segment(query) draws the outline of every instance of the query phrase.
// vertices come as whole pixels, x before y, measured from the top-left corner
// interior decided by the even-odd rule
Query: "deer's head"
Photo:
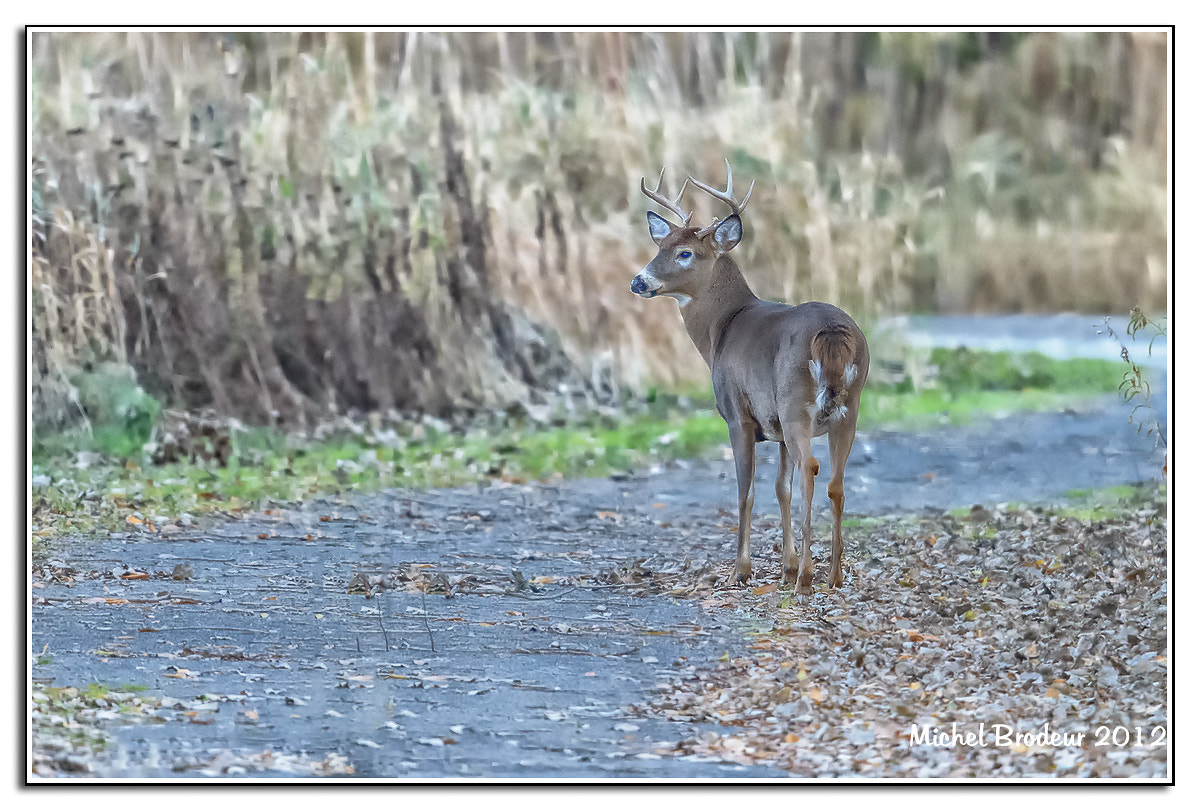
[[[735,248],[742,236],[742,224],[740,216],[749,199],[753,183],[740,205],[732,195],[732,171],[727,161],[727,190],[720,192],[690,177],[684,183],[673,202],[660,193],[665,167],[655,190],[649,191],[642,179],[641,191],[653,201],[669,209],[681,219],[682,225],[676,226],[653,212],[647,212],[650,235],[658,247],[658,254],[631,282],[631,292],[646,298],[662,295],[672,296],[685,305],[710,287],[717,259]],[[679,204],[689,182],[732,207],[732,213],[724,219],[704,228],[689,227],[691,212],[685,213]]]

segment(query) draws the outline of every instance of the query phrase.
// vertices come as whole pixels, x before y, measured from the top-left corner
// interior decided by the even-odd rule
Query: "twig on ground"
[[[390,652],[390,647],[386,628],[383,621],[383,600],[381,599],[378,609],[378,620],[385,644],[385,652]],[[382,589],[380,592],[380,597],[382,598],[383,594]]]
[[[567,594],[580,588],[580,586],[574,586],[557,595],[550,595],[538,597],[526,595],[516,591],[508,591],[504,592],[504,596],[511,596],[533,601],[556,600],[560,599]]]
[[[430,644],[430,649],[432,653],[436,653],[432,631],[428,618],[428,613],[426,607],[426,593],[423,587],[421,591],[422,599],[422,616],[429,636]]]

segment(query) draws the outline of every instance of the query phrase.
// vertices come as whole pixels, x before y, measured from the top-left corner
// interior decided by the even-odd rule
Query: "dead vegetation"
[[[742,258],[764,297],[829,300],[864,314],[915,309],[1157,309],[1166,299],[1166,39],[1160,34],[945,35],[536,33],[237,34],[43,32],[32,35],[32,269],[35,414],[52,426],[78,417],[69,381],[87,361],[82,351],[136,368],[139,382],[170,405],[269,423],[304,423],[333,412],[503,407],[566,386],[598,401],[623,388],[700,382],[705,371],[671,320],[629,299],[628,278],[646,259],[636,178],[665,165],[710,175],[726,155],[739,175],[757,179],[757,206]]]
[[[865,543],[870,555],[857,561],[845,590],[826,592],[812,608],[802,608],[771,584],[748,591],[718,591],[704,600],[711,611],[742,611],[755,639],[752,656],[692,665],[670,688],[637,711],[683,722],[719,725],[716,731],[680,743],[676,754],[778,766],[800,777],[1164,777],[1171,738],[1167,710],[1167,546],[1162,503],[1119,518],[1079,520],[1037,510],[977,510],[965,521],[946,516],[891,530],[885,519]],[[918,737],[925,728],[963,736],[946,747]],[[1043,729],[1072,737],[1055,743],[1036,737]],[[964,737],[983,729],[982,743]]]

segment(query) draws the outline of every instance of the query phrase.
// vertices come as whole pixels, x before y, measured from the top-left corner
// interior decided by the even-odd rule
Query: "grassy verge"
[[[1055,360],[1039,353],[1002,353],[953,349],[934,349],[929,362],[936,373],[936,384],[915,388],[911,374],[893,385],[868,385],[861,408],[860,426],[869,429],[885,428],[911,430],[947,424],[964,424],[984,416],[1002,416],[1017,411],[1049,411],[1076,405],[1088,398],[1112,393],[1119,387],[1124,370],[1120,363],[1095,359]]]
[[[727,428],[712,407],[710,394],[691,397],[657,396],[638,413],[581,419],[553,427],[515,422],[455,431],[422,425],[407,436],[361,428],[306,442],[258,428],[237,434],[237,450],[227,467],[182,463],[152,466],[140,454],[125,457],[95,452],[95,445],[69,452],[61,437],[43,437],[34,443],[33,540],[105,530],[151,531],[185,527],[205,514],[261,509],[322,494],[396,487],[454,486],[498,479],[517,482],[558,477],[604,476],[721,451],[727,440]],[[864,394],[860,428],[918,428],[1016,411],[1059,408],[1116,390],[1123,370],[1120,364],[1101,361],[1057,361],[1035,354],[1012,355],[935,349],[929,369],[936,371],[936,384],[917,390],[909,376],[896,383],[873,383]]]

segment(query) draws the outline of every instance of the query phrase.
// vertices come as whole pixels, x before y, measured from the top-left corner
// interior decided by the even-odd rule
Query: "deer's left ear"
[[[740,218],[737,214],[732,214],[717,225],[711,237],[716,252],[720,255],[727,253],[739,244],[742,234],[742,224]]]

